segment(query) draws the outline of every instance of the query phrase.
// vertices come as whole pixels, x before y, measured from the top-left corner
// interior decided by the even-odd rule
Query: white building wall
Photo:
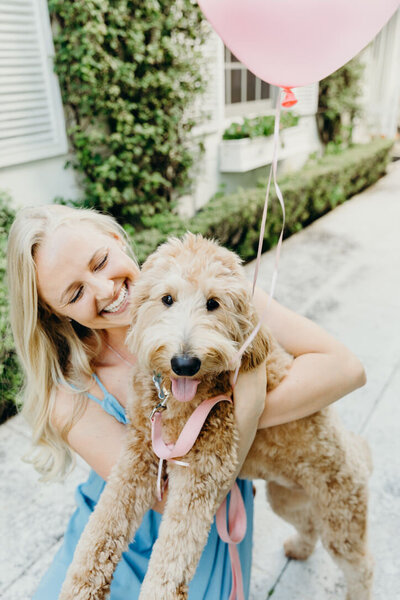
[[[191,115],[195,117],[199,124],[192,131],[192,136],[195,142],[203,145],[204,151],[199,161],[193,166],[192,173],[193,183],[191,192],[184,200],[185,212],[190,215],[203,206],[218,189],[219,181],[219,169],[218,152],[219,144],[224,128],[224,47],[222,41],[205,21],[204,25],[208,30],[208,38],[203,48],[205,60],[204,64],[207,87],[205,93],[198,99],[196,104],[191,111]]]
[[[57,195],[75,199],[80,195],[74,172],[64,168],[67,159],[68,147],[64,116],[59,87],[53,64],[54,50],[47,4],[46,0],[14,0],[7,2],[0,0],[0,190],[7,190],[16,206],[51,202]]]
[[[225,108],[224,69],[224,44],[216,33],[209,27],[209,38],[204,47],[206,61],[207,91],[192,110],[201,123],[201,114],[208,113],[208,118],[192,131],[194,141],[202,141],[204,153],[192,170],[193,183],[191,193],[180,199],[181,212],[187,215],[191,215],[205,204],[220,188],[227,192],[235,191],[240,186],[246,187],[254,186],[259,178],[267,174],[267,165],[271,162],[271,158],[266,156],[264,166],[241,172],[223,173],[220,168],[220,158],[222,135],[231,122],[241,120],[237,117],[228,117]],[[284,152],[285,159],[280,161],[279,168],[288,170],[298,168],[304,164],[310,154],[320,150],[321,146],[319,140],[315,117],[318,100],[318,83],[307,87],[294,89],[299,102],[294,109],[301,117],[299,124]],[[265,101],[265,111],[259,112],[260,102],[257,103],[257,114],[271,114],[270,102]],[[247,112],[246,116],[254,116]]]
[[[372,136],[385,136],[393,139],[396,134],[400,119],[400,8],[393,16],[388,23],[368,46],[360,56],[365,65],[363,80],[363,95],[362,99],[363,113],[354,132],[354,140],[358,142],[366,142]]]
[[[0,169],[0,190],[8,192],[12,200],[15,207],[30,206],[52,202],[58,196],[68,199],[77,199],[82,195],[76,181],[75,174],[72,169],[65,169],[65,164],[68,156],[65,155],[57,157],[16,165],[6,168]]]

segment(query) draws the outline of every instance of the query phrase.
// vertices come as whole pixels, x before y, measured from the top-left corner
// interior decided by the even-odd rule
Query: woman
[[[122,447],[129,382],[129,371],[135,359],[124,345],[129,323],[129,308],[132,289],[140,272],[130,252],[125,233],[112,218],[95,212],[52,205],[24,210],[19,213],[10,232],[8,254],[11,318],[16,346],[26,374],[24,413],[31,425],[36,452],[32,459],[36,468],[49,478],[65,474],[74,451],[81,455],[93,469],[87,482],[78,487],[76,499],[78,507],[68,526],[62,546],[34,596],[35,600],[57,597],[78,540],[95,505]],[[240,435],[240,456],[242,463],[253,441],[257,427],[267,427],[308,415],[365,383],[365,376],[361,363],[346,348],[314,324],[282,307],[273,300],[266,320],[272,332],[285,349],[295,356],[292,368],[281,384],[265,398],[266,381],[264,367],[240,376],[234,390],[235,411]],[[163,506],[161,501],[148,512],[116,571],[111,588],[111,600],[137,598],[160,523]],[[190,600],[228,598],[231,585],[230,567],[227,547],[218,538],[214,524],[189,591]],[[246,507],[249,526],[246,536],[239,548],[244,576],[245,595],[248,596],[251,560],[252,518],[252,491],[250,482],[239,481]],[[259,312],[265,307],[266,295],[258,290],[254,299]]]

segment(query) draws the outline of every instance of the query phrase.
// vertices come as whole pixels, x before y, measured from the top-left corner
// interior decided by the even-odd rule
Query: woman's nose
[[[109,300],[111,302],[115,292],[115,286],[114,281],[105,277],[99,277],[94,276],[91,281],[90,285],[97,300]]]

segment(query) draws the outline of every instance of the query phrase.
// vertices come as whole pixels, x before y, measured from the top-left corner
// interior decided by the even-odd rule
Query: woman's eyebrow
[[[65,298],[71,290],[72,289],[73,289],[76,284],[76,282],[72,282],[62,293],[59,300],[60,305],[64,305],[62,304],[66,302]],[[106,248],[103,248],[103,247],[96,250],[91,257],[88,262],[88,267],[90,267],[93,262],[98,254]]]

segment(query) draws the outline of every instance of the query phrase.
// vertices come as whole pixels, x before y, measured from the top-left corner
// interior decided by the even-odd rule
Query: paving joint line
[[[276,590],[276,588],[280,582],[288,567],[291,561],[291,559],[286,559],[286,561],[279,574],[276,580],[270,588],[266,597],[266,600],[268,600],[272,597]]]
[[[0,590],[1,594],[0,599],[4,593],[8,590],[19,580],[30,571],[35,564],[42,558],[43,554],[40,557],[30,563],[25,567],[23,571],[22,571],[8,584],[6,586],[3,590]],[[64,537],[64,532],[55,538],[55,542],[50,545],[46,550],[46,552],[50,552],[53,547],[57,545],[60,540]]]
[[[392,371],[383,386],[381,390],[378,394],[366,418],[359,429],[360,434],[364,433],[366,428],[369,423],[381,400],[392,381],[397,372],[400,367],[400,359],[395,365]]]

